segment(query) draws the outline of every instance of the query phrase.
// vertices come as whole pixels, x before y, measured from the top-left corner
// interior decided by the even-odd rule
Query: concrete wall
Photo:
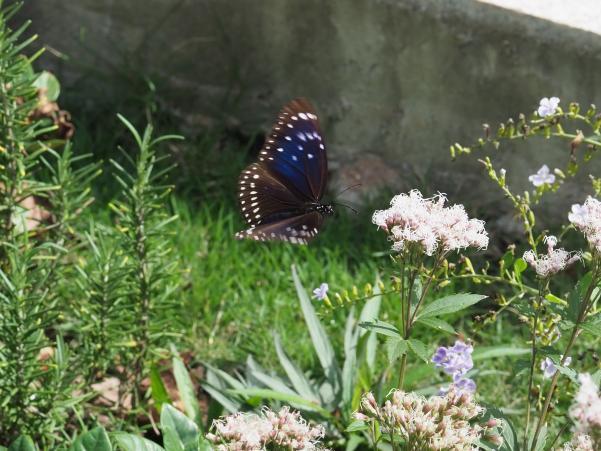
[[[413,184],[417,173],[429,190],[448,192],[455,201],[466,201],[474,206],[495,202],[494,190],[474,163],[450,161],[448,149],[452,142],[466,143],[479,135],[482,121],[494,124],[521,111],[534,111],[541,97],[557,95],[565,106],[569,100],[601,104],[601,36],[471,0],[440,1],[436,0],[91,0],[27,0],[23,15],[32,18],[42,41],[71,57],[67,62],[47,54],[44,63],[53,66],[68,84],[78,79],[80,62],[92,63],[99,71],[115,71],[124,58],[159,81],[170,106],[190,119],[227,117],[247,129],[267,128],[281,105],[295,95],[311,98],[321,115],[333,165],[347,179],[370,168],[373,184],[384,178],[387,185]],[[543,164],[560,165],[567,157],[567,146],[552,146],[544,140],[520,146],[499,156],[511,183],[525,187],[527,176]],[[565,188],[566,204],[582,196],[574,186]],[[94,87],[101,92],[110,92],[110,85]]]

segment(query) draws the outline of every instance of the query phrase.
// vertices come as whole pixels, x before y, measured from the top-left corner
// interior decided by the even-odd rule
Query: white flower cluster
[[[410,243],[417,243],[427,255],[433,255],[439,248],[447,252],[469,247],[483,249],[488,246],[488,235],[484,228],[484,222],[476,219],[469,219],[463,205],[456,205],[445,207],[446,197],[440,194],[431,198],[424,198],[418,190],[413,190],[407,194],[401,194],[392,198],[390,209],[374,211],[372,222],[389,234],[389,238],[393,241],[392,250],[399,252],[403,251]]]
[[[593,449],[601,449],[601,398],[598,387],[589,374],[584,373],[579,375],[580,387],[569,413],[575,424],[575,434],[588,435],[596,447]]]
[[[394,390],[383,406],[379,407],[371,393],[365,394],[362,399],[360,412],[355,413],[355,418],[365,421],[376,421],[384,433],[391,433],[401,436],[405,441],[407,449],[411,449],[427,451],[439,450],[460,451],[477,449],[476,445],[480,439],[485,439],[496,445],[502,445],[502,439],[496,432],[497,420],[491,419],[484,424],[479,424],[477,418],[484,410],[474,402],[470,394],[466,393],[459,394],[452,390],[443,396],[433,396],[427,399],[417,394]]]
[[[569,221],[580,231],[584,234],[590,245],[599,252],[601,252],[601,201],[589,196],[583,205],[577,204],[572,205],[571,210],[568,216]]]
[[[207,434],[207,439],[216,445],[216,449],[220,451],[244,451],[270,449],[274,447],[281,447],[288,450],[318,451],[327,449],[320,445],[320,440],[324,437],[325,431],[322,426],[312,426],[305,421],[298,412],[291,411],[289,407],[285,406],[278,413],[266,408],[259,414],[239,412],[214,421],[211,433]]]
[[[568,266],[581,259],[579,253],[571,253],[561,248],[556,250],[557,238],[553,236],[548,236],[544,238],[548,251],[546,255],[537,256],[534,251],[530,250],[524,253],[523,258],[528,264],[534,268],[538,276],[542,278],[547,278],[563,270]]]
[[[575,434],[571,441],[564,445],[563,451],[595,451],[591,438],[585,434]]]

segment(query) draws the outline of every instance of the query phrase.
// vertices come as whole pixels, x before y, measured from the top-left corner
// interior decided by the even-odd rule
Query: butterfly
[[[240,175],[238,185],[238,200],[241,212],[250,228],[235,234],[236,239],[252,239],[260,241],[284,241],[296,244],[307,244],[319,232],[325,217],[334,213],[333,205],[320,202],[325,192],[328,177],[326,147],[321,134],[317,115],[311,104],[305,98],[298,98],[285,105],[279,115],[259,154],[258,161],[248,166]]]

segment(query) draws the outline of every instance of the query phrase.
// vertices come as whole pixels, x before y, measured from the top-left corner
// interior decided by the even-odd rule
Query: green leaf
[[[302,285],[295,267],[293,264],[292,269],[293,279],[303,314],[306,323],[318,358],[327,378],[333,386],[338,387],[339,385],[340,372],[332,345],[325,331],[316,314],[312,304],[305,290]]]
[[[395,338],[401,338],[401,335],[399,331],[394,325],[378,320],[362,322],[358,325],[363,328],[374,332],[380,334]]]
[[[32,439],[28,436],[23,435],[19,437],[9,446],[8,451],[38,451]]]
[[[575,323],[576,323],[581,309],[581,304],[584,297],[592,280],[592,276],[591,272],[587,272],[578,282],[574,288],[570,293],[568,300],[568,304],[566,312],[567,314],[567,319]]]
[[[155,443],[148,440],[129,433],[115,433],[112,437],[120,448],[124,451],[165,451],[162,447]]]
[[[198,426],[185,415],[169,404],[165,404],[162,410],[160,420],[161,431],[163,432],[164,445],[167,451],[196,451],[198,448],[198,444],[200,436]]]
[[[378,276],[376,276],[373,292],[374,296],[366,302],[359,316],[359,322],[364,322],[376,320],[379,314],[382,299],[380,285],[380,280]],[[365,345],[365,360],[369,369],[373,372],[375,369],[377,353],[377,337],[375,333],[363,330],[359,333],[362,336],[367,333],[368,335]]]
[[[413,284],[412,289],[410,295],[410,314],[413,315],[415,310],[418,306],[419,299],[421,299],[422,294],[423,290],[423,286],[419,276],[417,276]]]
[[[540,430],[540,432],[538,436],[537,441],[534,447],[532,446],[536,429],[534,426],[531,430],[529,438],[529,444],[528,449],[534,451],[542,451],[544,450],[547,438],[547,426],[543,425]]]
[[[33,84],[38,89],[44,89],[47,99],[51,102],[55,102],[58,98],[60,94],[60,84],[57,78],[51,73],[47,71],[42,71],[36,79]]]
[[[104,428],[100,427],[97,427],[79,436],[70,449],[72,451],[111,451],[113,449],[108,436]]]
[[[277,354],[281,364],[285,371],[296,392],[305,398],[314,401],[318,401],[319,397],[312,387],[309,381],[300,368],[295,365],[286,354],[282,346],[279,335],[275,334],[274,339]]]
[[[418,318],[429,318],[453,313],[464,309],[479,302],[488,296],[465,293],[461,293],[444,297],[434,301],[423,308],[421,313],[418,316]]]
[[[483,346],[477,347],[474,351],[471,358],[475,361],[488,359],[493,358],[518,356],[528,354],[532,351],[527,348],[520,348],[509,346],[502,346],[489,346],[487,347]]]
[[[407,352],[407,343],[404,339],[400,338],[393,338],[391,337],[386,340],[385,344],[385,348],[387,353],[389,363],[393,363],[399,359],[403,355]]]
[[[160,413],[163,404],[169,404],[170,402],[169,396],[160,375],[158,368],[154,364],[150,371],[150,379],[151,395],[157,409]]]
[[[416,322],[423,324],[428,327],[441,331],[447,332],[453,334],[457,333],[452,326],[447,322],[443,320],[436,318],[418,318]]]
[[[503,439],[503,443],[497,451],[519,451],[518,436],[512,423],[504,412],[497,408],[492,406],[485,405],[486,409],[485,417],[485,421],[490,417],[497,419],[500,424],[498,429]]]
[[[316,403],[305,399],[300,396],[291,394],[283,393],[268,389],[254,388],[245,388],[247,389],[232,390],[228,390],[228,392],[250,397],[255,397],[263,399],[271,399],[285,402],[290,404],[294,404],[308,410],[314,411],[327,418],[331,417],[331,413],[326,410]]]
[[[194,386],[185,365],[177,353],[175,351],[172,361],[174,376],[176,380],[176,384],[187,415],[200,427],[202,426],[202,418],[199,404]]]
[[[357,355],[357,345],[359,337],[359,329],[356,327],[353,312],[352,308],[347,318],[345,338],[345,359],[343,365],[341,377],[342,391],[342,401],[345,406],[351,407],[351,406],[357,373],[356,369]]]
[[[597,315],[593,318],[590,318],[586,321],[580,324],[580,328],[585,332],[595,337],[601,337],[601,315]]]
[[[514,263],[513,267],[515,272],[518,277],[520,276],[522,272],[526,270],[528,266],[526,262],[521,258],[517,258]]]
[[[419,340],[415,339],[410,339],[406,341],[413,352],[416,355],[420,358],[425,362],[430,362],[431,354],[428,350],[425,344]]]
[[[355,420],[350,423],[350,425],[346,428],[345,432],[354,432],[367,430],[369,428],[369,424],[363,421],[359,420]]]

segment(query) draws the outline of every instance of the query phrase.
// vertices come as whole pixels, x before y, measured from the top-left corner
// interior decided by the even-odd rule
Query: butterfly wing
[[[261,164],[253,163],[240,174],[238,185],[239,189],[238,200],[241,211],[248,224],[252,227],[271,222],[303,213],[303,201],[296,196],[277,178]]]
[[[327,179],[327,158],[325,145],[321,133],[318,118],[312,105],[305,99],[299,98],[288,103],[281,111],[259,155],[259,161],[300,199],[315,202],[321,199],[325,191]]]
[[[278,220],[274,222],[252,227],[244,231],[238,232],[235,237],[238,239],[253,239],[259,241],[284,241],[296,244],[306,244],[317,235],[323,221],[323,215],[315,211],[288,218]]]

